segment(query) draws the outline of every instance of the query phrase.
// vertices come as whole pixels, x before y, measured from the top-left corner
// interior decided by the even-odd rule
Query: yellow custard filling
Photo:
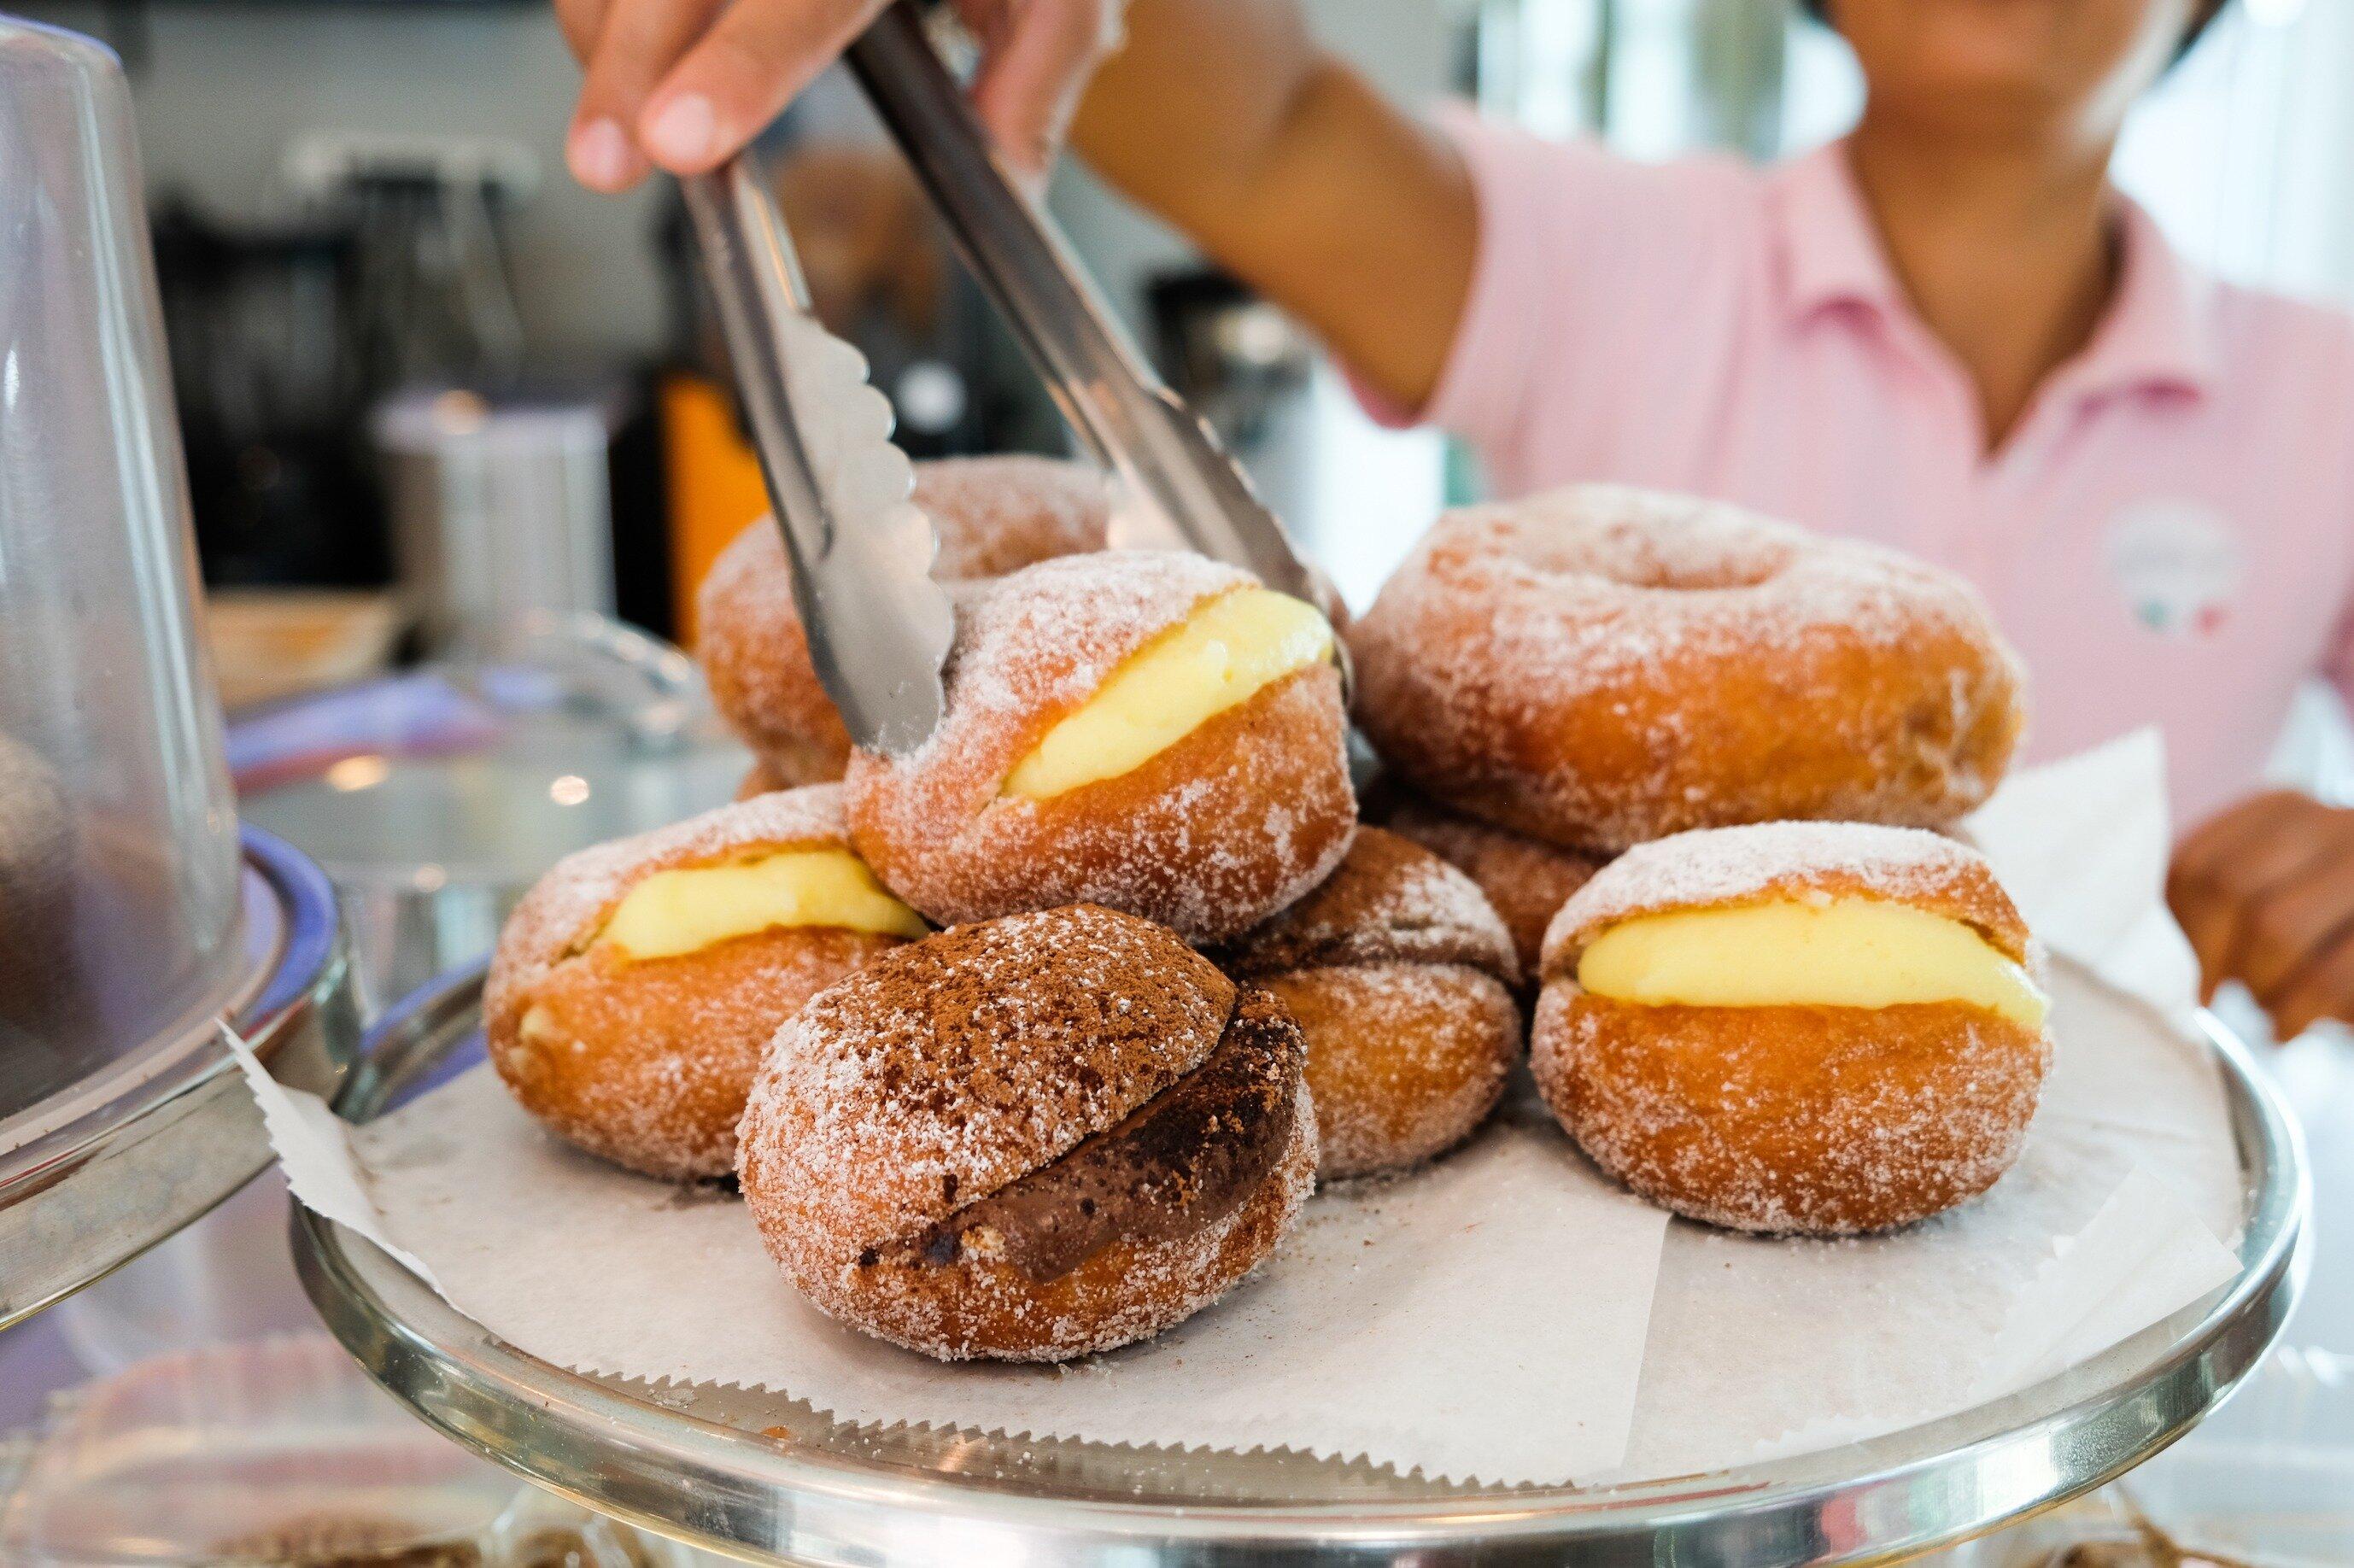
[[[1283,676],[1331,658],[1333,645],[1331,628],[1318,610],[1302,601],[1261,588],[1245,588],[1219,596],[1121,663],[1091,699],[1056,723],[1005,779],[1003,794],[1044,800],[1085,785],[1128,773],[1222,712],[1237,705]]]
[[[688,954],[734,938],[778,927],[823,927],[917,938],[928,929],[916,913],[886,891],[862,860],[847,851],[829,848],[788,851],[737,863],[665,870],[648,876],[625,894],[597,938],[635,960]]]
[[[1596,996],[1648,1005],[1744,1006],[1804,1005],[1878,1008],[1901,1004],[1958,1001],[1985,1008],[2031,1030],[2041,1028],[2049,1001],[2021,965],[2008,958],[1966,924],[1906,905],[1871,898],[1852,897],[1672,912],[1637,917],[1606,930],[1584,951],[1576,973],[1580,988]]]

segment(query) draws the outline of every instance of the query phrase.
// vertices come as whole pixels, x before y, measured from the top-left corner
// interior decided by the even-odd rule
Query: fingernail
[[[691,164],[705,159],[713,143],[716,127],[714,109],[709,100],[699,93],[685,93],[667,101],[652,113],[645,125],[645,137],[652,150],[662,158],[673,163]]]
[[[619,186],[630,179],[631,158],[626,137],[613,119],[600,117],[577,128],[569,139],[566,158],[573,173],[583,184],[600,188]]]

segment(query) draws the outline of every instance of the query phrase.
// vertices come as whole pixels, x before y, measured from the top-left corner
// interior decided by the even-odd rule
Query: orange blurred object
[[[719,553],[748,524],[767,513],[769,505],[756,456],[740,433],[728,395],[704,376],[682,373],[665,377],[660,395],[669,509],[676,640],[690,650],[695,646],[696,595],[703,579]]]

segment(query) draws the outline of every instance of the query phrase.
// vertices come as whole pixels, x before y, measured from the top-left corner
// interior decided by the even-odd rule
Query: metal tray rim
[[[1204,1502],[1186,1505],[1023,1494],[998,1485],[746,1439],[743,1431],[637,1400],[604,1383],[543,1363],[490,1336],[361,1239],[299,1207],[292,1220],[299,1270],[323,1318],[371,1374],[447,1434],[541,1484],[667,1531],[682,1525],[635,1505],[591,1465],[571,1469],[546,1452],[512,1449],[460,1407],[478,1399],[527,1413],[527,1422],[575,1422],[590,1443],[629,1448],[687,1493],[723,1477],[809,1510],[829,1504],[828,1525],[869,1513],[877,1530],[901,1535],[914,1515],[1004,1527],[1034,1550],[1060,1550],[1075,1562],[1109,1547],[1325,1548],[1344,1556],[1512,1543],[1622,1545],[1646,1534],[1689,1549],[1769,1521],[1818,1520],[1839,1509],[1855,1520],[1877,1502],[1901,1503],[1917,1481],[1973,1497],[1940,1519],[1904,1505],[1900,1528],[1808,1561],[1831,1561],[1938,1545],[2096,1486],[2167,1446],[2221,1402],[2257,1362],[2285,1320],[2296,1290],[2293,1265],[2310,1199],[2300,1137],[2242,1042],[2209,1016],[2201,1019],[2221,1062],[2251,1189],[2240,1276],[2218,1292],[2084,1364],[1995,1403],[1854,1445],[1734,1471],[1585,1489],[1526,1489],[1389,1501]],[[377,1096],[385,1082],[385,1057],[429,1041],[479,1003],[480,966],[444,978],[401,1003],[373,1030],[336,1108],[348,1111]],[[429,1320],[439,1314],[481,1340],[482,1353],[467,1359],[406,1319],[362,1273],[361,1257],[414,1299],[403,1305]]]

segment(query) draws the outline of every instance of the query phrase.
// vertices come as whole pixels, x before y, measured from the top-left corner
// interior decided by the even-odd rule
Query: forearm
[[[1308,323],[1374,391],[1404,407],[1420,407],[1434,387],[1468,294],[1477,230],[1468,175],[1449,145],[1384,100],[1348,67],[1320,48],[1287,0],[1133,0],[1123,46],[1099,70],[1074,127],[1077,148],[1115,188],[1187,235],[1212,258]]]

